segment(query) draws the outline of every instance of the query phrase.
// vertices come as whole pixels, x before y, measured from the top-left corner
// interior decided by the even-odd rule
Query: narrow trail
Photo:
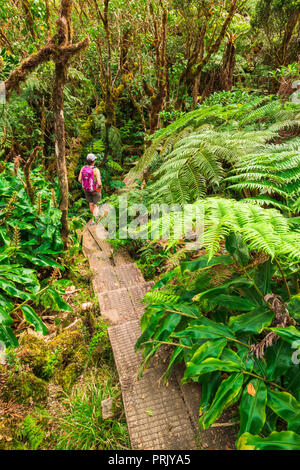
[[[109,242],[98,239],[100,227],[86,226],[83,235],[83,246],[84,254],[88,259],[93,275],[93,286],[99,300],[101,316],[110,322],[112,326],[108,330],[110,340],[119,376],[132,450],[199,450],[197,443],[197,418],[200,395],[199,387],[194,384],[179,386],[180,375],[179,370],[175,371],[167,387],[158,381],[165,371],[166,366],[160,358],[154,359],[141,379],[137,379],[137,375],[142,358],[140,352],[136,353],[134,349],[135,344],[141,333],[139,321],[144,311],[144,307],[139,301],[152,286],[153,282],[145,282],[141,273],[126,251],[113,255]]]

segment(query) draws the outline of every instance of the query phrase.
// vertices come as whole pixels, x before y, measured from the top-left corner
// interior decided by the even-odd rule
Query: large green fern
[[[250,251],[264,252],[272,258],[280,258],[292,265],[300,262],[300,234],[292,229],[287,218],[276,209],[269,209],[263,208],[256,204],[244,200],[240,201],[218,197],[210,197],[203,200],[198,200],[193,206],[198,209],[198,214],[203,214],[203,220],[204,230],[203,237],[200,241],[208,253],[210,258],[220,251],[224,245],[225,240],[231,233],[240,234],[242,239],[247,245]],[[159,227],[162,229],[158,233],[164,239],[164,232],[163,227],[168,227],[171,240],[176,232],[176,223],[179,219],[174,211],[173,216],[169,214],[160,214],[160,217],[154,222],[149,223],[149,231],[155,227]],[[194,231],[196,229],[194,221]]]
[[[258,202],[262,204],[271,202],[265,197],[273,193],[279,196],[273,203],[279,207],[289,199],[292,205],[298,191],[299,163],[296,143],[276,145],[270,143],[279,136],[281,130],[289,130],[299,125],[299,107],[290,104],[285,106],[278,100],[273,100],[263,97],[256,97],[248,103],[224,106],[219,105],[204,106],[183,116],[166,128],[160,130],[154,135],[152,143],[136,166],[128,175],[127,182],[139,178],[146,168],[150,168],[151,180],[147,190],[150,200],[171,203],[190,203],[202,197],[207,193],[216,192],[230,171],[232,171],[229,181],[236,184],[231,188],[239,191],[245,189],[259,192]],[[276,163],[276,171],[272,172],[274,160]]]
[[[256,153],[250,153],[244,156],[236,163],[234,168],[231,172],[232,175],[225,180],[234,184],[228,188],[236,191],[251,190],[251,199],[262,205],[272,205],[286,211],[289,207],[291,211],[295,210],[294,206],[300,191],[300,161],[299,144],[294,141],[280,145],[267,145],[263,150]]]

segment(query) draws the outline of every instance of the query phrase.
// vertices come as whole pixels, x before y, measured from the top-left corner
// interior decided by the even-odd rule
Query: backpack
[[[97,188],[97,182],[95,181],[94,172],[95,167],[93,167],[87,166],[82,169],[82,187],[85,192],[95,192]]]

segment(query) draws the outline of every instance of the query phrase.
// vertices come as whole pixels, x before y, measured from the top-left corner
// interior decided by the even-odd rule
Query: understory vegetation
[[[120,194],[128,199],[130,221],[138,219],[125,240],[118,225],[116,238],[109,241],[115,250],[125,246],[145,277],[155,285],[144,297],[145,312],[141,319],[141,335],[135,347],[143,356],[139,377],[163,349],[169,355],[163,379],[167,385],[176,365],[182,365],[182,384],[195,382],[201,389],[199,408],[199,433],[215,426],[229,408],[237,434],[231,448],[242,450],[300,450],[300,298],[299,275],[300,251],[300,197],[299,0],[129,0],[96,0],[85,2],[75,0],[0,0],[0,450],[114,450],[131,449],[119,385],[107,331],[93,291],[87,260],[82,256],[82,231],[91,216],[77,177],[88,153],[95,153],[102,178],[102,200],[118,208]],[[182,232],[182,211],[188,205],[196,215],[189,220],[189,235]],[[101,403],[111,399],[111,418],[103,417]],[[162,209],[155,220],[150,218],[155,205]]]

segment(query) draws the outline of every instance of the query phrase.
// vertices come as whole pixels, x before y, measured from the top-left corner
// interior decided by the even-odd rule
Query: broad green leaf
[[[182,316],[179,314],[169,314],[162,322],[157,331],[155,334],[154,339],[156,339],[160,341],[164,341],[168,339],[170,335],[171,335],[182,319]]]
[[[266,407],[266,418],[265,423],[261,431],[262,436],[266,436],[270,434],[271,433],[276,431],[276,428],[279,417],[267,406]]]
[[[10,245],[10,239],[7,233],[7,230],[3,227],[0,226],[0,240],[1,238],[3,242],[6,246]]]
[[[13,297],[15,297],[19,298],[23,300],[28,300],[32,299],[32,296],[28,293],[24,291],[19,291],[21,290],[17,289],[14,283],[7,280],[1,277],[0,278],[0,288],[2,289],[8,294]]]
[[[258,287],[263,294],[264,295],[266,295],[271,292],[271,283],[273,272],[275,269],[270,260],[258,266],[256,270],[255,277],[255,282]]]
[[[21,307],[21,309],[25,318],[28,323],[33,325],[36,331],[42,333],[43,335],[47,335],[48,334],[48,330],[40,318],[35,312],[29,305],[25,305]]]
[[[284,392],[275,391],[270,389],[268,392],[268,405],[279,417],[288,422],[288,429],[295,432],[300,433],[300,404],[290,393]]]
[[[242,396],[241,402],[239,406],[240,414],[240,434],[243,434],[245,432],[249,432],[253,434],[256,434],[260,432],[265,422],[266,416],[267,390],[265,383],[261,380],[257,379],[253,379],[244,390]],[[251,390],[249,390],[249,384],[251,384]],[[252,392],[252,394],[248,392]]]
[[[16,273],[2,272],[1,271],[1,276],[2,276],[7,279],[17,283],[26,285],[27,289],[31,291],[37,292],[39,289],[39,284],[36,278],[33,277],[29,277],[24,274],[24,275]]]
[[[46,290],[46,294],[49,294],[52,298],[54,302],[56,310],[58,311],[63,311],[72,312],[72,309],[64,300],[58,293],[55,289],[51,288],[48,288],[47,292]]]
[[[22,252],[19,253],[19,256],[26,259],[32,263],[33,265],[45,267],[57,267],[63,270],[63,267],[53,260],[45,256],[40,255],[39,257],[36,257],[22,251]]]
[[[211,404],[216,392],[219,387],[221,380],[221,371],[216,371],[202,376],[201,385],[201,396],[199,414],[200,416],[204,414],[209,408]]]
[[[247,313],[236,316],[231,316],[228,324],[231,329],[236,333],[255,334],[253,333],[259,334],[264,329],[271,324],[274,316],[274,312],[264,308],[258,308]]]
[[[268,329],[274,332],[284,340],[291,344],[292,344],[296,341],[300,341],[300,333],[299,329],[298,329],[293,326],[283,328],[281,327],[276,327],[270,328]]]
[[[291,431],[283,431],[281,432],[275,432],[271,433],[268,437],[264,438],[257,435],[253,435],[249,433],[245,433],[241,435],[237,443],[237,449],[240,450],[300,450],[300,435],[295,433]]]
[[[283,381],[284,385],[297,399],[300,403],[300,369],[299,364],[293,364],[293,366],[289,368],[283,377]]]
[[[227,327],[223,324],[214,322],[210,320],[205,317],[201,317],[200,320],[202,324],[198,325],[196,324],[182,331],[175,334],[176,337],[181,337],[188,336],[195,339],[215,339],[222,338],[231,339],[235,339],[233,332]]]
[[[143,370],[146,369],[151,359],[156,353],[159,349],[160,348],[160,344],[151,345],[151,346],[152,347],[148,349],[146,348],[144,349],[143,354],[144,359],[141,365],[138,373],[138,377],[141,377],[143,373]]]
[[[238,400],[243,384],[243,373],[237,373],[235,374],[231,374],[227,380],[223,380],[217,391],[214,399],[209,409],[200,417],[199,422],[200,429],[204,430],[208,428],[220,417],[224,410],[230,406]]]
[[[178,303],[174,305],[165,304],[161,306],[168,312],[173,313],[177,313],[181,312],[186,315],[190,316],[196,319],[200,318],[199,317],[199,312],[197,308],[195,306],[182,303]]]
[[[17,219],[11,219],[8,221],[8,225],[12,226],[13,228],[17,228],[16,227],[21,230],[26,230],[30,232],[35,230],[33,225],[20,220],[19,218]]]
[[[236,353],[239,357],[243,364],[243,369],[244,369],[249,372],[253,371],[254,366],[255,362],[257,365],[257,360],[254,361],[254,360],[251,354],[249,354],[249,348],[245,346],[238,343],[234,346],[238,349]]]
[[[297,320],[298,323],[300,323],[300,294],[296,294],[298,295],[293,296],[287,304],[287,310],[288,310],[290,315]]]
[[[180,346],[179,346],[174,349],[174,350],[169,361],[169,363],[166,371],[163,377],[165,382],[168,380],[173,370],[174,365],[177,363],[182,361],[184,357],[184,348]]]
[[[187,363],[187,367],[184,378],[187,379],[198,376],[202,374],[213,372],[217,370],[228,372],[239,372],[244,369],[246,370],[244,363],[236,353],[229,349],[225,349],[219,358],[215,357],[210,357],[197,364],[190,362]]]
[[[230,361],[234,362],[238,365],[243,369],[246,369],[245,364],[242,358],[236,352],[229,348],[225,348],[222,353],[220,358],[225,361]]]
[[[191,378],[198,376],[201,369],[201,367],[199,368],[203,363],[204,360],[208,358],[218,358],[222,352],[227,343],[227,340],[223,339],[212,341],[207,341],[198,348],[188,363],[186,369],[184,376],[183,381],[184,382]]]
[[[267,379],[273,381],[286,373],[288,369],[292,366],[292,362],[291,347],[288,343],[280,339],[272,346],[266,349],[265,354],[265,358],[267,362],[268,366],[266,372]]]
[[[226,237],[226,250],[235,258],[239,265],[244,266],[246,266],[250,260],[250,256],[249,251],[246,244],[243,242],[241,234],[232,232]]]
[[[13,310],[14,306],[14,305],[9,299],[9,298],[5,296],[0,293],[0,308],[1,306],[4,310],[9,311]]]
[[[227,343],[227,339],[218,339],[220,340],[208,341],[207,341],[198,348],[192,357],[190,362],[194,363],[195,364],[201,364],[202,361],[209,357],[219,357]]]
[[[177,275],[179,271],[179,267],[169,272],[164,276],[154,285],[152,289],[158,289],[166,285],[171,279]]]
[[[245,287],[248,286],[252,286],[253,283],[254,282],[246,278],[240,277],[232,280],[227,283],[222,285],[223,286],[213,288],[200,293],[194,297],[195,302],[204,298],[210,299],[215,297],[217,295],[221,294],[225,294],[227,293],[227,289],[231,288],[232,286],[236,287],[241,286]]]
[[[10,315],[4,308],[0,307],[0,324],[7,326],[11,326],[13,324],[13,320]]]
[[[140,337],[137,341],[135,347],[136,351],[142,344],[146,342],[151,338],[155,331],[160,321],[165,315],[165,311],[159,311],[157,312],[152,314],[149,323],[147,327]]]
[[[234,261],[232,257],[228,255],[215,256],[209,260],[209,259],[208,255],[204,255],[197,259],[192,261],[185,261],[181,263],[181,270],[182,272],[187,271],[194,272],[200,269],[206,268],[222,264],[227,266],[233,264]]]
[[[221,294],[217,295],[211,299],[209,299],[209,304],[210,308],[214,308],[216,306],[221,306],[234,311],[234,310],[243,311],[250,311],[254,309],[255,309],[256,305],[250,301],[244,298],[234,295],[224,294]]]
[[[14,334],[12,330],[9,326],[4,325],[0,323],[0,341],[4,341],[3,342],[7,348],[14,348],[18,346],[19,344],[17,339]]]

